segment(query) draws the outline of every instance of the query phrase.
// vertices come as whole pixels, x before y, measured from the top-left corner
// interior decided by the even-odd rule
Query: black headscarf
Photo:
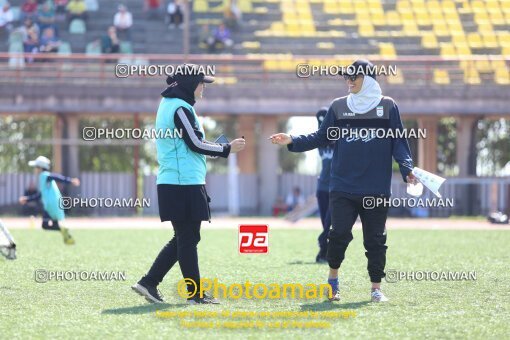
[[[198,65],[190,64],[184,64],[178,66],[174,75],[169,75],[166,80],[166,82],[169,86],[160,94],[166,98],[178,98],[183,100],[193,106],[195,103],[194,93],[200,83],[203,82],[210,83],[214,81],[214,77],[207,76]]]
[[[191,75],[189,76],[181,77],[177,76],[173,77],[172,76],[168,76],[166,81],[169,86],[161,93],[162,96],[168,98],[177,98],[181,99],[185,101],[189,104],[193,106],[195,102],[194,92],[204,77],[200,75]]]

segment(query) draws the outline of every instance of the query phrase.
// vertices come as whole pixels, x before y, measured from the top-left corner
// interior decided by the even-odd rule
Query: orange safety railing
[[[178,65],[184,61],[182,55],[142,54],[127,54],[91,55],[74,53],[69,55],[16,53],[0,53],[0,83],[62,83],[79,81],[85,83],[109,83],[113,81],[120,86],[135,86],[141,83],[160,82],[164,74],[159,74],[160,77],[136,74],[129,77],[131,81],[124,81],[115,75],[117,64],[139,65],[134,67],[138,69],[145,67],[140,65],[160,65],[160,71],[164,65]],[[329,56],[319,55],[315,56],[277,55],[189,55],[186,62],[214,66],[217,78],[226,80],[220,83],[228,84],[228,78],[235,79],[235,83],[247,84],[264,82],[270,84],[275,81],[288,81],[293,83],[301,78],[296,75],[298,64],[322,65],[323,69],[335,70],[335,66],[346,66],[358,57],[341,55]],[[461,58],[446,58],[438,56],[401,56],[393,59],[370,55],[369,59],[376,65],[396,66],[397,72],[401,72],[402,83],[406,86],[434,85],[434,71],[438,69],[447,71],[452,84],[463,86],[473,84],[466,80],[466,75],[476,71],[476,74],[490,74],[496,70],[496,66],[510,70],[510,56],[490,55],[488,56],[472,56]],[[308,81],[321,80],[335,80],[335,76],[325,77],[317,75],[304,78]],[[399,85],[398,74],[393,82],[390,76],[380,78],[382,82]],[[484,69],[479,73],[478,66]],[[279,68],[279,64],[285,65]],[[320,82],[314,82],[314,86]]]

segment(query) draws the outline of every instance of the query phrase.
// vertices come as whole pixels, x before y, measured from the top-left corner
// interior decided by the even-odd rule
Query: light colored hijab
[[[361,90],[357,94],[350,93],[347,98],[347,104],[350,110],[354,113],[359,114],[363,114],[368,112],[377,106],[380,102],[382,98],[382,91],[377,81],[373,78],[369,76],[364,76],[364,78]]]

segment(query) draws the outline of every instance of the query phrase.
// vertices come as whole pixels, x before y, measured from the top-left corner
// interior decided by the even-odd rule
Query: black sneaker
[[[220,304],[219,300],[213,297],[208,295],[209,294],[204,293],[202,299],[198,294],[193,298],[188,299],[187,302],[187,303],[192,305],[199,304]]]
[[[148,302],[155,303],[163,303],[165,302],[163,297],[159,290],[154,286],[144,285],[139,282],[137,283],[131,287],[135,292],[144,297]]]

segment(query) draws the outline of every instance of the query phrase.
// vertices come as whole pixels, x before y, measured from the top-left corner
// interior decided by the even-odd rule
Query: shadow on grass
[[[342,309],[350,309],[348,310],[358,309],[370,303],[370,301],[364,301],[348,303],[332,303],[328,301],[319,302],[308,304],[304,304],[300,306],[302,311],[324,311]]]
[[[154,313],[159,310],[164,310],[172,308],[180,308],[185,307],[190,305],[184,303],[178,304],[170,304],[164,303],[162,304],[148,304],[130,307],[117,308],[111,309],[107,309],[103,310],[101,314],[117,315],[130,314],[145,314]]]
[[[294,262],[289,262],[288,265],[302,265],[321,264],[314,261],[304,262],[306,261],[292,261]]]

